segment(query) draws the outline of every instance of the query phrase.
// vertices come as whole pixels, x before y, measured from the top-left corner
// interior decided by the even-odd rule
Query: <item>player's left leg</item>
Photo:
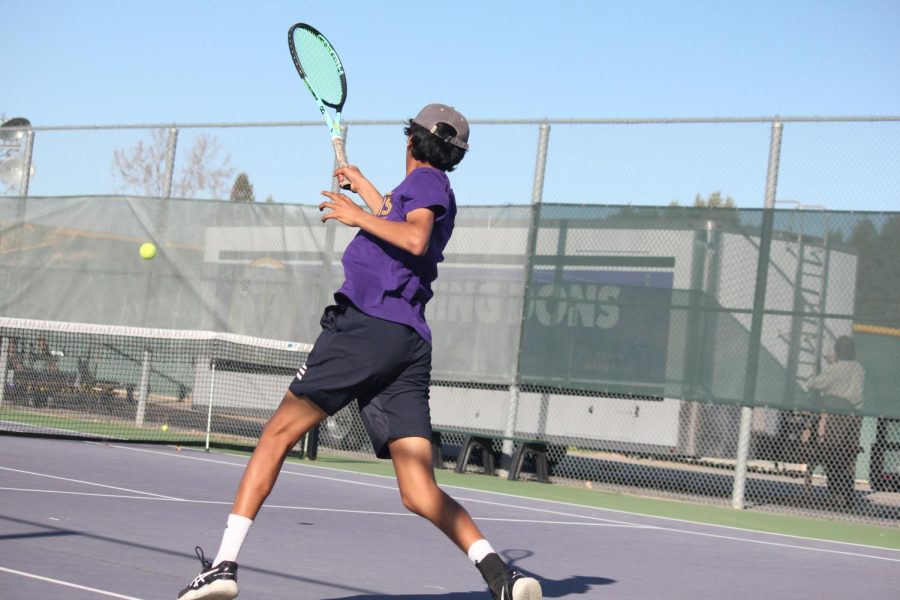
[[[496,600],[540,600],[542,596],[540,584],[534,579],[511,570],[493,550],[469,514],[460,504],[439,488],[435,480],[432,459],[431,441],[421,437],[405,437],[389,441],[391,458],[394,465],[402,502],[408,510],[427,519],[437,527],[467,555],[480,571]]]
[[[396,474],[402,502],[408,510],[427,519],[435,525],[465,553],[474,542],[484,537],[465,509],[438,487],[434,477],[430,440],[419,437],[407,437],[388,442]]]
[[[245,469],[234,500],[231,512],[251,519],[255,518],[264,501],[272,490],[286,456],[303,435],[328,416],[323,410],[307,398],[296,396],[289,391],[285,395],[277,410],[265,425],[256,447]]]

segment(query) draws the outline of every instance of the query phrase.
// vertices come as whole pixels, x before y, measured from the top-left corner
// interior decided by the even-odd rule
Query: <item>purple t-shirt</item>
[[[448,178],[444,172],[430,167],[415,168],[392,192],[384,197],[382,207],[376,216],[393,221],[405,221],[408,213],[415,209],[428,208],[435,212],[435,220],[427,250],[423,256],[416,256],[373,235],[361,230],[347,247],[342,258],[345,281],[336,294],[345,296],[361,311],[367,315],[410,326],[418,332],[428,344],[432,343],[431,333],[425,319],[425,305],[433,295],[431,284],[437,277],[437,264],[444,259],[443,252],[452,233],[456,214],[455,198]]]

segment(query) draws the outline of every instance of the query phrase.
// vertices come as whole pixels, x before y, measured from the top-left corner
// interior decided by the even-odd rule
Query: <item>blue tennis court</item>
[[[140,446],[2,436],[0,443],[0,585],[3,598],[172,598],[199,570],[193,546],[201,544],[214,555],[246,456],[164,446]],[[452,487],[445,488],[468,508],[494,545],[519,569],[540,578],[546,598],[685,599],[727,596],[734,599],[847,597],[893,598],[900,587],[900,551],[748,531]],[[253,526],[241,556],[239,579],[242,598],[262,599],[376,600],[389,598],[467,600],[490,598],[479,576],[467,559],[427,522],[403,510],[393,479],[324,467],[310,462],[287,462],[277,486]]]

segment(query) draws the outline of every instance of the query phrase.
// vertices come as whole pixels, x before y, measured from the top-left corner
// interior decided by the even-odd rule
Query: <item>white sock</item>
[[[253,521],[251,519],[235,514],[230,514],[228,518],[226,527],[218,553],[212,563],[213,567],[224,561],[228,561],[235,562],[241,547],[248,533],[250,527]]]
[[[490,543],[486,539],[482,538],[472,544],[467,551],[468,557],[474,564],[478,564],[482,560],[488,555],[495,552]]]

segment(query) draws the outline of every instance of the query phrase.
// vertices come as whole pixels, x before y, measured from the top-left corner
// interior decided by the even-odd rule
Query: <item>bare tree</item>
[[[727,208],[731,209],[736,208],[736,204],[731,196],[727,196],[723,199],[721,192],[716,191],[710,194],[706,200],[698,193],[695,198],[693,206],[696,208],[703,208],[707,207],[712,208]],[[670,201],[669,206],[675,208],[681,206],[679,201]]]
[[[694,207],[727,208],[735,208],[734,200],[729,196],[723,198],[721,192],[715,191],[706,200],[698,193],[695,198],[694,203]]]
[[[120,192],[137,192],[147,196],[160,197],[166,196],[165,179],[168,134],[166,129],[151,130],[151,139],[149,143],[142,140],[129,149],[115,148],[111,172]],[[195,137],[187,155],[179,161],[180,165],[173,174],[172,193],[174,197],[195,197],[204,192],[216,199],[223,198],[229,181],[234,172],[229,155],[219,158],[220,144],[215,137],[202,133]]]

